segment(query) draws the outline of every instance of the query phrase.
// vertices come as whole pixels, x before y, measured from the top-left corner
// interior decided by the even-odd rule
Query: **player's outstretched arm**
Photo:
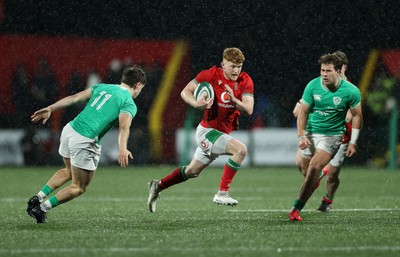
[[[76,103],[77,102],[86,100],[90,98],[91,96],[91,89],[87,89],[73,95],[68,96],[47,107],[41,109],[35,112],[34,113],[31,117],[31,121],[35,123],[36,123],[42,119],[43,119],[43,124],[45,124],[50,117],[52,113],[60,109],[62,109]]]

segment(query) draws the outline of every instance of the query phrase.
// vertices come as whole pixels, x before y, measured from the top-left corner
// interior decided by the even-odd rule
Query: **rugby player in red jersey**
[[[230,157],[224,166],[219,189],[213,199],[213,203],[232,206],[239,204],[237,200],[229,196],[228,190],[238,169],[239,169],[247,154],[247,147],[237,139],[229,135],[232,131],[238,129],[239,117],[241,113],[248,115],[253,114],[254,102],[254,86],[251,77],[246,73],[241,71],[245,58],[241,50],[237,48],[226,48],[223,53],[221,67],[214,66],[210,69],[201,71],[195,78],[188,83],[181,93],[182,99],[189,105],[200,110],[204,110],[203,118],[196,130],[196,141],[198,146],[189,165],[176,168],[173,172],[160,180],[151,180],[149,183],[149,191],[148,204],[150,212],[155,212],[156,208],[156,202],[159,197],[159,193],[163,190],[177,184],[199,176],[202,171],[220,155],[230,155]],[[197,102],[193,95],[197,85],[202,82],[207,82],[212,85],[215,95],[214,99],[199,99]]]

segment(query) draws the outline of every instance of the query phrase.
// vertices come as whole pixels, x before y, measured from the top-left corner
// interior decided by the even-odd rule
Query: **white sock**
[[[46,212],[52,208],[52,205],[49,200],[44,201],[41,205],[40,203],[40,206],[41,210],[45,212]]]
[[[39,201],[43,202],[41,201],[47,197],[47,195],[42,191],[40,191],[37,195],[39,199]]]

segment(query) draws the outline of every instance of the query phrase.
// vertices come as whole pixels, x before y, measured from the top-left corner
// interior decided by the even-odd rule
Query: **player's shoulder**
[[[350,82],[349,81],[343,80],[343,84],[342,84],[345,94],[350,95],[357,96],[355,97],[360,97],[361,93],[358,87],[356,86]]]
[[[253,80],[252,79],[248,73],[242,71],[239,75],[238,80],[237,78],[237,82],[240,84],[243,84],[249,86],[254,86]]]
[[[307,83],[306,88],[307,88],[314,87],[312,88],[318,87],[320,86],[322,82],[321,81],[321,77],[316,77],[318,78],[315,78],[311,80]]]
[[[318,85],[321,84],[321,80],[322,81],[320,76],[318,77],[317,77],[309,81],[309,84],[314,84]]]
[[[223,70],[222,69],[217,67],[218,66],[212,66],[211,68],[207,69],[201,71],[201,73],[206,73],[212,75],[221,74],[219,73]]]
[[[245,81],[248,80],[252,81],[252,79],[248,73],[243,71],[242,71],[239,76],[239,78],[240,78]]]
[[[359,91],[359,88],[353,84],[353,83],[348,80],[343,80],[343,85],[344,85],[349,88],[356,91]]]
[[[223,70],[215,65],[208,69],[211,73],[212,72],[218,73],[220,69],[221,70]]]
[[[101,92],[105,92],[106,94],[110,94],[114,96],[114,97],[131,99],[132,98],[130,93],[128,89],[118,84],[108,84],[102,83],[104,84],[97,84],[97,86],[94,90],[95,93],[100,94],[104,94]]]
[[[218,68],[215,66],[212,67],[208,69],[201,70],[196,77],[196,78],[202,80],[197,82],[207,81],[212,79],[213,78],[219,77],[220,72]]]
[[[100,83],[95,85],[92,87],[94,90],[104,90],[108,88],[114,89],[110,87],[112,86],[112,84]]]

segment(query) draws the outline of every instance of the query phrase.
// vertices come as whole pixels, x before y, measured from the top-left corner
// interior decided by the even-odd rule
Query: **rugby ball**
[[[206,100],[210,98],[214,98],[214,92],[213,88],[211,84],[207,82],[202,82],[198,84],[194,92],[194,97],[196,100],[197,101],[205,97],[205,101]]]

